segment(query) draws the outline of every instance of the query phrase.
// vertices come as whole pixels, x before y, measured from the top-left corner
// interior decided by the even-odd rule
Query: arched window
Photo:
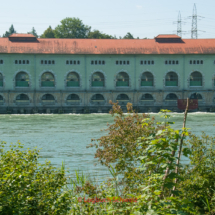
[[[43,74],[41,78],[41,86],[44,87],[54,87],[55,85],[55,80],[54,75],[50,72],[47,72],[43,73]]]
[[[178,98],[176,94],[172,93],[171,93],[167,95],[165,100],[168,101],[176,101]]]
[[[197,93],[193,93],[190,97],[190,99],[197,99],[201,101],[203,99],[201,94]]]
[[[92,76],[92,87],[104,87],[104,75],[100,72],[95,72]]]
[[[174,72],[169,72],[166,74],[165,81],[165,86],[178,86],[178,75]]]
[[[118,101],[129,101],[129,97],[125,94],[119,94],[116,99]]]
[[[42,101],[48,101],[46,102],[50,101],[54,102],[55,100],[54,96],[50,94],[46,94],[42,96]]]
[[[79,87],[80,86],[80,82],[79,75],[75,72],[70,72],[67,76],[67,81],[66,79],[67,87]]]
[[[80,99],[78,95],[76,94],[70,94],[67,98],[67,102],[80,102]]]
[[[116,86],[119,87],[125,87],[129,86],[129,78],[128,74],[124,72],[121,72],[117,75],[116,80]]]
[[[91,101],[94,102],[104,102],[105,100],[103,95],[99,94],[96,94],[92,96]]]
[[[25,72],[20,72],[16,75],[16,79],[15,86],[18,87],[29,87],[29,77],[27,73]]]
[[[152,95],[147,93],[147,94],[142,95],[141,100],[142,101],[153,101],[154,100]]]
[[[197,72],[193,72],[190,76],[190,86],[202,86],[202,74],[201,73],[196,71]]]
[[[25,103],[28,102],[26,103],[30,102],[28,95],[24,94],[19,94],[16,98],[16,102],[21,103]]]
[[[0,87],[3,87],[3,76],[0,72]]]
[[[153,75],[149,72],[144,72],[141,77],[141,86],[153,86],[154,84],[154,80]]]

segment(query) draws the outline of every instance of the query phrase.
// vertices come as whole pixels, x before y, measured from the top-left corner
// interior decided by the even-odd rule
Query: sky
[[[198,38],[215,38],[215,0],[145,0],[39,0],[35,1],[25,0],[16,0],[4,1],[2,0],[0,6],[0,35],[2,36],[9,28],[13,23],[15,30],[19,33],[27,33],[34,27],[40,36],[50,25],[54,28],[59,25],[61,20],[67,17],[75,17],[81,19],[85,25],[91,26],[92,30],[97,29],[107,34],[119,36],[125,36],[128,31],[135,37],[144,38],[153,38],[159,34],[177,34],[177,23],[179,10],[182,18],[182,38],[191,38],[191,31],[193,8],[194,3],[196,4],[198,17]]]

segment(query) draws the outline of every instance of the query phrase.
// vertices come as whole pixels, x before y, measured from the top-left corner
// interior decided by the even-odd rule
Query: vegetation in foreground
[[[108,167],[112,175],[111,179],[99,184],[77,171],[75,180],[66,176],[64,165],[59,169],[54,168],[49,162],[42,164],[38,163],[39,150],[23,150],[21,143],[10,145],[10,150],[4,150],[5,143],[1,142],[0,157],[0,214],[23,214],[27,215],[42,214],[131,214],[157,214],[161,215],[174,214],[215,214],[215,163],[214,154],[215,138],[204,134],[200,137],[194,135],[185,128],[179,130],[171,129],[167,110],[162,110],[163,122],[157,122],[147,114],[138,114],[133,111],[131,103],[127,105],[129,114],[124,114],[118,104],[113,104],[112,114],[115,118],[115,122],[107,128],[108,134],[93,142],[89,147],[98,147],[95,156],[100,163]],[[181,165],[180,157],[186,157],[190,159],[190,164]],[[182,142],[184,147],[180,151],[180,147]]]

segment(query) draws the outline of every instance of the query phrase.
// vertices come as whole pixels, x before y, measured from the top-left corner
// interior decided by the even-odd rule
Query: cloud
[[[142,9],[142,6],[140,5],[136,5],[137,10],[138,9]]]

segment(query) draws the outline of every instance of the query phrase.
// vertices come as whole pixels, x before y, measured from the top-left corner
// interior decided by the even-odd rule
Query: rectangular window
[[[199,60],[197,60],[197,64],[199,64]]]
[[[74,61],[75,66],[76,65],[76,61]]]
[[[175,64],[175,61],[172,61],[172,64]]]
[[[55,61],[53,59],[52,64],[55,64]]]
[[[23,64],[25,64],[25,60],[23,60]]]
[[[154,65],[154,61],[152,61],[153,66]]]
[[[192,64],[192,60],[190,60],[190,64]]]
[[[51,60],[50,61],[49,59],[48,64],[51,64]]]
[[[79,59],[77,62],[78,66],[80,63]]]
[[[73,64],[73,62],[74,61],[70,60],[70,64]]]
[[[171,61],[169,61],[169,64],[171,64]]]
[[[147,61],[144,61],[145,66],[147,63]]]
[[[140,64],[143,65],[143,61],[140,61]]]
[[[69,61],[67,59],[66,64],[69,64]]]
[[[47,60],[45,60],[45,64],[47,64]]]
[[[179,64],[179,61],[177,59],[176,64]]]
[[[203,64],[203,60],[201,60],[200,63]]]
[[[105,61],[102,61],[102,64],[105,65]]]
[[[101,65],[101,61],[99,61],[99,65]]]
[[[29,64],[29,60],[28,61],[27,59],[26,64]]]
[[[0,60],[0,64],[3,64],[3,60]]]
[[[168,64],[167,60],[166,62],[165,60],[165,64]]]
[[[94,63],[94,61],[91,61],[91,65],[95,64]]]
[[[194,59],[193,64],[196,64],[196,61]]]
[[[130,62],[125,60],[121,61],[123,60],[118,61],[117,59],[116,64],[117,65],[129,65]],[[105,65],[105,60],[104,63]],[[141,62],[140,61],[140,63],[141,63]],[[102,62],[102,64],[103,64],[103,63]]]
[[[43,60],[41,60],[41,64],[43,64]]]
[[[97,60],[95,60],[95,65],[97,65]]]
[[[21,64],[21,60],[19,60],[19,64]]]
[[[148,65],[150,65],[150,61],[148,61]]]

